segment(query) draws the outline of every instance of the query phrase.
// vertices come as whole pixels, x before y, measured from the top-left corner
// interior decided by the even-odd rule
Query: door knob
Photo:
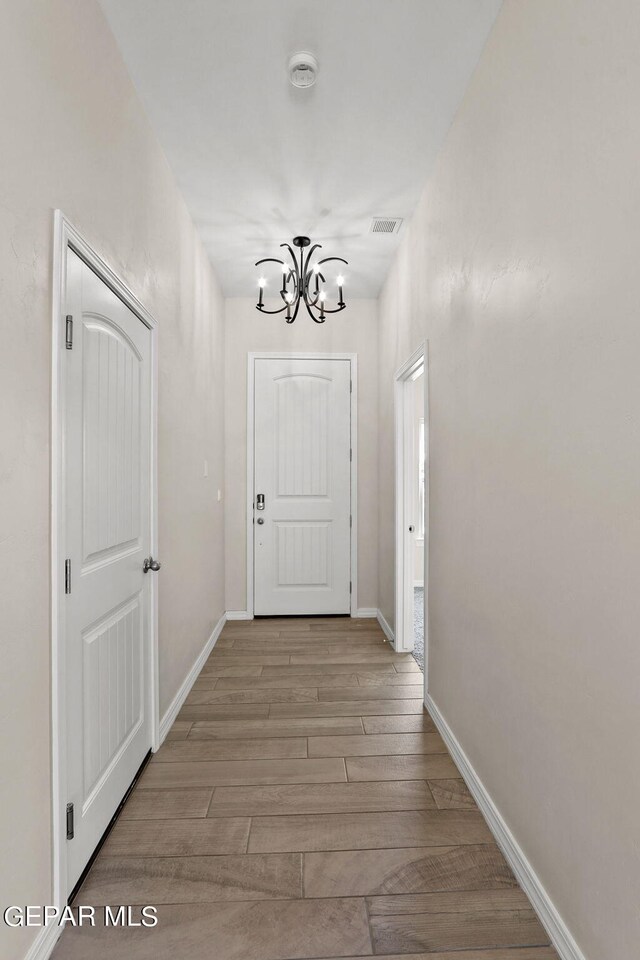
[[[161,563],[156,560],[155,561],[151,555],[143,561],[143,572],[146,573],[150,570],[154,571],[158,571],[161,567]]]
[[[409,528],[409,532],[413,533],[415,528],[414,529],[414,525],[410,525]]]
[[[260,517],[257,518],[257,523],[261,525],[264,524],[264,518]]]

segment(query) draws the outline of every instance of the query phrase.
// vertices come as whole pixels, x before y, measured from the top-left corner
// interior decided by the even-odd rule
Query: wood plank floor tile
[[[313,901],[271,900],[265,901],[160,906],[158,913],[158,924],[156,928],[67,927],[55,951],[55,960],[306,960],[326,953],[328,957],[362,955],[371,960],[371,945],[364,900],[335,900]]]
[[[167,735],[167,740],[182,740],[186,739],[191,728],[193,722],[182,720],[175,720]]]
[[[109,857],[186,857],[205,855],[242,854],[246,851],[250,822],[249,818],[229,817],[225,819],[210,820],[204,819],[178,819],[154,820],[147,823],[136,821],[120,821],[116,823],[102,849],[102,856]]]
[[[473,950],[471,954],[467,951],[454,951],[421,953],[385,954],[382,960],[558,960],[558,955],[552,947],[539,947],[525,948],[519,947],[505,949]],[[349,960],[372,960],[371,956],[365,957],[350,957]],[[322,957],[315,960],[335,960],[335,958]]]
[[[493,890],[489,889],[383,896],[367,898],[369,916],[397,916],[408,914],[450,913],[530,909],[530,904],[524,892],[518,887]]]
[[[426,732],[437,731],[435,725],[423,707],[422,712],[416,715],[398,716],[363,716],[364,733],[371,734]]]
[[[423,687],[423,683],[422,674],[413,672],[409,673],[399,673],[395,671],[392,673],[382,675],[376,672],[373,672],[357,667],[357,679],[358,685],[366,687],[374,685],[398,685],[402,686],[415,685],[420,687],[420,693],[417,695],[422,695]]]
[[[348,780],[367,781],[425,779],[448,779],[457,777],[458,771],[449,755],[438,755],[434,754],[421,756],[416,755],[348,758],[346,761]]]
[[[319,674],[305,674],[261,677],[251,681],[251,689],[285,689],[297,687],[335,687],[349,687],[358,685],[358,678],[356,674]],[[216,691],[242,689],[246,688],[246,681],[241,678],[225,678],[217,681]]]
[[[380,648],[377,652],[356,652],[332,653],[324,655],[315,653],[297,654],[291,656],[291,665],[301,665],[345,663],[356,663],[367,664],[380,662],[393,665],[394,662],[405,662],[411,654],[397,654],[391,649]]]
[[[423,733],[364,735],[349,737],[340,737],[330,736],[308,738],[308,757],[350,757],[380,755],[384,756],[412,754],[448,754],[446,746],[437,732],[421,732]]]
[[[189,735],[189,740],[207,738],[258,738],[303,737],[328,734],[339,735],[356,735],[364,732],[360,716],[350,716],[348,717],[275,718],[259,721],[195,721]]]
[[[294,814],[318,814],[435,809],[435,804],[425,783],[420,781],[404,782],[307,784],[266,786],[216,787],[208,812],[208,816],[282,816]]]
[[[430,790],[439,809],[476,809],[476,804],[466,785],[462,779],[442,779],[440,780],[432,780],[429,784]]]
[[[532,909],[525,910],[451,914],[438,914],[372,918],[370,922],[375,954],[381,954],[439,950],[468,950],[488,948],[548,945],[549,939]]]
[[[264,666],[261,677],[292,677],[297,674],[306,676],[318,674],[322,675],[349,674],[355,674],[357,670],[363,664],[339,663],[315,663],[307,665],[293,664],[285,666]],[[369,675],[373,672],[392,675],[396,673],[394,665],[386,662],[376,663],[367,662],[366,670]]]
[[[196,683],[202,682],[205,677],[212,681],[218,678],[236,677],[239,678],[259,678],[262,672],[262,667],[254,665],[226,666],[219,666],[214,662],[207,661],[206,668],[206,673],[201,672]]]
[[[127,801],[119,819],[124,821],[131,820],[152,821],[166,819],[191,818],[205,817],[207,813],[213,792],[213,788],[183,788],[164,790],[147,790],[136,787]],[[165,743],[162,749],[170,744]]]
[[[255,704],[241,704],[229,705],[225,704],[220,706],[208,705],[204,707],[192,706],[183,706],[178,715],[178,720],[189,720],[223,718],[227,720],[234,719],[242,720],[247,719],[267,718],[269,711],[269,705]],[[202,710],[206,710],[206,717],[202,716]]]
[[[160,763],[148,765],[139,782],[140,788],[169,788],[173,786],[192,787],[227,785],[292,783],[320,783],[345,781],[344,762],[339,759],[300,759],[229,761],[198,761],[178,763]]]
[[[350,653],[361,654],[376,653],[380,651],[380,643],[376,640],[368,640],[361,638],[354,640],[329,640],[325,638],[312,638],[311,640],[297,639],[282,639],[266,641],[235,640],[232,647],[225,647],[224,650],[233,650],[233,655],[248,654],[266,654],[270,655],[299,654],[327,655],[331,654]]]
[[[205,675],[213,669],[217,670],[221,667],[240,667],[255,666],[278,665],[287,665],[289,662],[289,655],[248,654],[242,655],[234,655],[232,651],[227,652],[223,651],[216,653],[214,652],[204,666],[202,671]]]
[[[413,660],[394,664],[395,672],[402,673],[416,673],[421,674],[422,672],[419,667],[417,663]]]
[[[248,850],[256,853],[298,851],[318,851],[372,849],[460,844],[476,844],[489,842],[492,836],[481,814],[474,811],[454,811],[423,810],[398,812],[392,817],[380,812],[373,813],[260,817],[252,818]]]
[[[318,700],[318,688],[291,687],[285,688],[260,688],[227,690],[221,689],[217,684],[214,690],[202,690],[192,691],[188,696],[185,702],[186,706],[218,704],[259,703],[294,702],[314,702]]]
[[[492,842],[487,844],[421,848],[304,853],[304,887],[306,897],[366,896],[464,890],[517,888],[517,882],[496,844]]]
[[[410,699],[421,699],[423,695],[423,685],[409,684],[377,684],[372,686],[365,685],[347,688],[322,688],[319,693],[319,699],[323,701],[350,700]]]
[[[214,760],[288,759],[307,758],[307,739],[302,737],[279,737],[277,738],[232,739],[191,739],[177,743],[164,743],[151,762],[180,762]]]
[[[301,894],[301,863],[299,854],[260,856],[207,856],[132,858],[101,857],[96,860],[78,895],[77,902],[88,904],[151,904],[300,898]]]
[[[418,714],[423,712],[424,708],[422,699],[399,700],[379,700],[334,701],[303,704],[272,704],[270,708],[270,718],[330,717],[403,714]]]

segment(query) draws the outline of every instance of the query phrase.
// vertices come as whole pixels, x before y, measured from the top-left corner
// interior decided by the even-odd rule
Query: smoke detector
[[[312,86],[316,80],[318,68],[318,63],[315,57],[311,54],[307,52],[300,52],[293,55],[289,61],[289,77],[292,84],[298,88],[307,88]]]

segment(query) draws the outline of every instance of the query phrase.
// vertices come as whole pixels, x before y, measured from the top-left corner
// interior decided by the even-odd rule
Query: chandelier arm
[[[348,266],[348,262],[346,259],[339,257],[329,257],[321,259],[317,264],[321,265],[328,262],[334,261],[338,261],[342,262]]]
[[[324,323],[326,320],[315,316],[310,305],[305,299],[304,303],[308,313],[311,318],[315,323],[320,324]]]
[[[314,272],[310,268],[311,257],[316,250],[322,248],[322,244],[314,244],[309,250],[303,264],[303,256],[301,250],[301,269],[304,275],[303,294],[306,300],[308,293],[310,279]]]
[[[275,310],[268,310],[261,306],[257,305],[256,308],[260,312],[266,314],[277,314],[282,312],[286,309],[286,305]]]
[[[269,258],[264,258],[256,262],[254,266],[257,266],[267,262],[272,262],[280,264],[282,266],[286,266],[285,261],[277,258],[273,258],[267,257]]]
[[[335,313],[340,312],[346,308],[346,304],[343,305],[343,306],[332,309],[330,309],[326,307],[324,309],[324,313],[327,314],[331,314]]]
[[[295,301],[295,308],[291,318],[286,320],[287,323],[290,324],[294,322],[298,314],[299,309],[301,300],[301,296],[298,296]]]

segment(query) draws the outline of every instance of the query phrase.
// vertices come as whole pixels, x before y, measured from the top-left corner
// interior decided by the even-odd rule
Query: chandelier
[[[293,246],[299,249],[298,255],[288,243],[282,243],[280,247],[286,247],[290,256],[291,264],[279,258],[263,258],[256,263],[256,267],[266,263],[276,263],[281,274],[280,287],[278,294],[283,304],[275,309],[267,309],[264,305],[264,292],[268,282],[264,276],[259,279],[259,298],[256,307],[259,311],[268,314],[286,313],[286,322],[291,325],[295,320],[302,302],[315,323],[324,323],[327,315],[342,311],[346,305],[343,298],[344,277],[340,274],[335,277],[335,284],[337,288],[337,306],[331,307],[334,298],[329,299],[325,274],[328,264],[337,262],[347,264],[347,261],[339,257],[327,257],[311,263],[314,252],[322,248],[320,244],[311,245],[310,239],[305,236],[298,236],[293,239]]]

